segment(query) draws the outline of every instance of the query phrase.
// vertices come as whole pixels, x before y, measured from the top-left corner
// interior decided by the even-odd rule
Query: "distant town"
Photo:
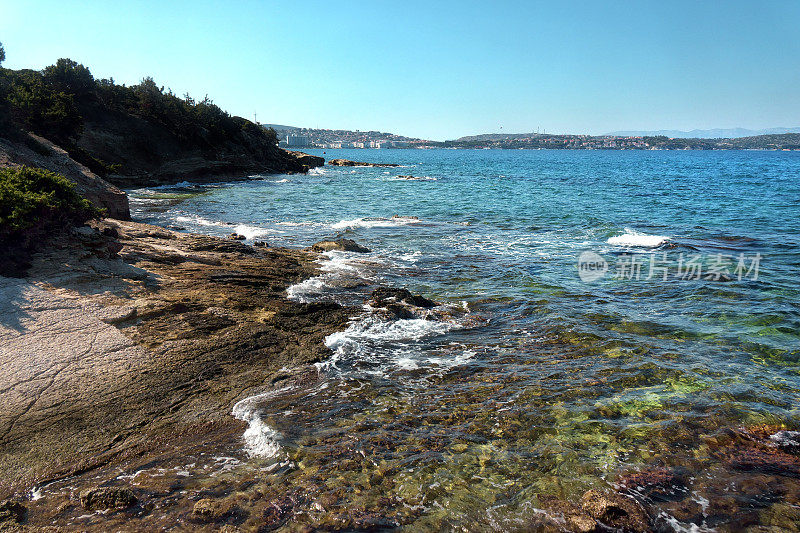
[[[440,148],[461,149],[561,149],[584,150],[719,150],[742,149],[775,150],[800,150],[800,133],[770,134],[731,138],[675,138],[662,135],[602,135],[598,136],[537,133],[507,134],[488,134],[464,137],[447,141],[432,141],[376,131],[359,131],[303,128],[268,124],[263,126],[275,129],[281,147],[290,148],[349,149],[422,149]]]

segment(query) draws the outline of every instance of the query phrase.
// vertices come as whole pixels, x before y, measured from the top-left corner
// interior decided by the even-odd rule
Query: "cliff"
[[[38,159],[23,147],[31,144],[26,136],[28,131],[38,135],[38,144],[46,145],[49,152],[60,151],[57,164],[50,160],[54,157],[35,147],[33,151],[46,158],[48,165],[60,165],[73,175],[94,182],[99,178],[119,187],[151,186],[187,180],[197,181],[242,178],[254,173],[286,173],[303,172],[325,163],[322,158],[282,150],[278,146],[275,132],[243,118],[229,115],[207,98],[197,101],[187,95],[181,98],[159,86],[149,77],[133,87],[117,84],[111,79],[95,80],[88,68],[68,59],[59,59],[57,63],[41,71],[0,69],[0,138],[5,139],[6,159],[14,164]],[[115,206],[121,216],[125,207]],[[73,159],[77,165],[66,162],[65,157]]]

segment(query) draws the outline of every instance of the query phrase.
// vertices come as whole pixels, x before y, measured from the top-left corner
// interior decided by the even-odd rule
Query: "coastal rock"
[[[333,159],[328,161],[328,164],[332,166],[339,166],[352,167],[356,166],[367,167],[398,167],[398,164],[388,163],[374,163],[360,162],[343,159]]]
[[[112,487],[98,487],[82,491],[79,496],[81,504],[85,510],[94,510],[125,509],[136,504],[138,500],[132,490],[128,488]]]
[[[588,490],[581,499],[581,505],[584,511],[607,527],[628,532],[642,532],[649,531],[649,516],[637,501],[617,493],[605,493],[595,490]]]
[[[76,475],[69,483],[89,507],[128,505],[131,499],[118,489],[97,488],[96,471],[116,475],[118,465],[133,458],[144,466],[168,453],[189,455],[210,442],[238,443],[244,430],[242,423],[230,416],[230,406],[261,386],[280,368],[307,368],[331,354],[322,339],[346,328],[350,317],[359,312],[333,303],[301,304],[286,299],[286,287],[318,274],[317,256],[306,251],[275,248],[256,248],[223,238],[181,233],[134,222],[109,220],[91,223],[98,231],[69,234],[56,245],[35,255],[27,279],[0,278],[0,388],[6,391],[0,417],[0,497],[29,492],[35,484]],[[57,505],[57,499],[43,498],[27,519],[32,528],[50,525],[55,515],[40,514],[41,506]],[[112,240],[122,247],[116,257],[94,252],[93,243]],[[84,510],[76,507],[58,516],[61,526]],[[148,490],[146,506],[165,497]],[[119,237],[111,238],[101,228],[113,229]]]
[[[230,239],[233,240],[239,241],[246,240],[246,236],[238,234],[239,233],[231,233],[229,236]]]
[[[427,315],[426,311],[439,305],[438,303],[419,295],[415,295],[406,289],[400,289],[384,287],[379,287],[373,291],[369,304],[373,308],[380,310],[379,314],[384,315],[384,318],[390,319],[410,319],[426,317]]]
[[[302,152],[292,151],[288,151],[286,152],[296,160],[298,164],[302,165],[305,169],[304,171],[314,168],[323,166],[325,163],[325,159],[321,157],[308,154]]]
[[[362,253],[370,253],[369,249],[361,245],[350,239],[342,238],[334,240],[322,241],[315,244],[311,247],[311,250],[318,253],[330,251],[344,251]]]
[[[5,500],[0,503],[0,529],[2,529],[2,524],[5,522],[21,522],[24,520],[27,513],[27,508],[19,502],[12,500]]]
[[[127,194],[115,186],[102,179],[82,164],[72,159],[65,150],[42,137],[29,133],[26,138],[20,141],[14,141],[0,138],[0,168],[5,167],[29,166],[43,168],[63,175],[75,184],[77,192],[90,201],[97,207],[106,211],[108,217],[123,220],[130,220],[130,212]]]
[[[385,287],[379,287],[372,292],[370,304],[376,307],[384,307],[388,304],[395,303],[399,303],[414,307],[418,307],[426,309],[430,309],[439,305],[438,303],[419,295],[415,295],[406,289],[402,289]]]

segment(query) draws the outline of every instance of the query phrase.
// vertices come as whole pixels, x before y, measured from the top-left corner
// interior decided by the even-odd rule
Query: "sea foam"
[[[346,229],[362,227],[364,228],[387,227],[403,226],[405,225],[419,223],[420,219],[413,217],[398,217],[388,218],[364,217],[348,220],[343,220],[332,225],[332,229]]]
[[[232,410],[232,415],[237,419],[248,423],[248,427],[243,435],[245,450],[251,457],[271,458],[278,455],[281,449],[279,442],[281,437],[280,433],[262,421],[258,405],[265,400],[287,391],[291,388],[287,387],[275,391],[271,391],[246,398],[235,404]]]
[[[660,246],[670,240],[670,238],[666,236],[644,234],[640,232],[626,228],[624,234],[618,236],[610,237],[607,241],[608,244],[627,247],[645,247],[652,248]]]

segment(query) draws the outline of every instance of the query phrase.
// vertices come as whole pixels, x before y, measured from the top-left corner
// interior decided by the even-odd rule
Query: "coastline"
[[[95,478],[127,462],[149,462],[212,444],[240,448],[246,423],[231,416],[231,407],[243,398],[296,381],[318,379],[314,364],[329,355],[322,339],[344,328],[354,311],[333,303],[297,303],[286,299],[286,287],[317,274],[316,254],[307,251],[253,247],[226,239],[174,232],[160,227],[107,219],[79,229],[69,240],[36,255],[27,279],[0,278],[5,305],[0,312],[0,356],[4,371],[0,378],[8,402],[2,416],[4,429],[0,450],[0,497],[23,499],[41,484],[72,477],[71,484],[83,489],[99,484]],[[28,527],[42,526],[54,522],[64,525],[84,510],[70,500],[44,497],[23,502],[28,508]],[[99,483],[115,483],[113,477]]]

